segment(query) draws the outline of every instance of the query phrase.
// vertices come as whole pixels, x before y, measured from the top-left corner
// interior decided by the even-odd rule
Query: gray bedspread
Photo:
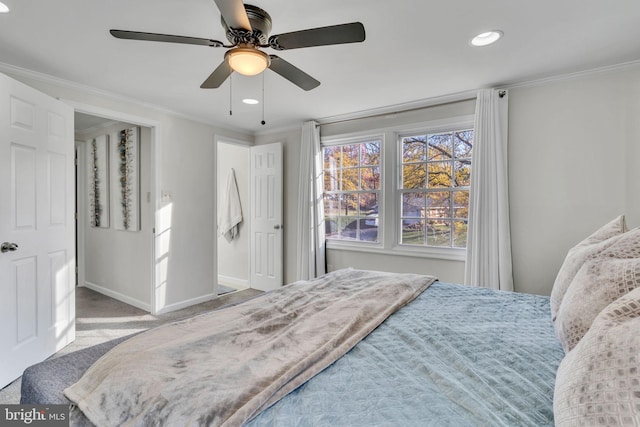
[[[65,390],[65,395],[79,408],[90,421],[99,426],[198,425],[236,426],[242,424],[337,360],[393,313],[411,301],[431,284],[436,278],[422,275],[381,273],[348,269],[338,271],[308,282],[297,282],[240,305],[162,326],[136,336],[118,345],[95,363],[77,383]]]

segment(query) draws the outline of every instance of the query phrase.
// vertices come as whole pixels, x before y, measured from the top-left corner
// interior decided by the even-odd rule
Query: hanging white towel
[[[236,237],[239,231],[239,225],[243,220],[241,204],[234,169],[231,169],[227,177],[226,190],[223,194],[218,214],[218,232],[230,242]]]

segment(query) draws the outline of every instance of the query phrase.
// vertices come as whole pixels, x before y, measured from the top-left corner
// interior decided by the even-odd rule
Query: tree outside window
[[[372,140],[358,143],[329,146],[323,148],[324,162],[324,190],[325,230],[327,238],[344,240],[374,242],[378,242],[379,225],[378,201],[380,192],[381,140]]]
[[[401,230],[400,243],[404,245],[446,247],[466,247],[471,163],[473,143],[473,129],[467,129],[440,133],[403,136],[399,139],[401,154],[401,181],[400,186]]]

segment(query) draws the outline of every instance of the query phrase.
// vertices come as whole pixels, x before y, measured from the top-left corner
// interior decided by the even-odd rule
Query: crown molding
[[[628,62],[606,66],[590,69],[569,73],[543,78],[511,83],[499,86],[502,89],[512,89],[538,86],[558,82],[596,75],[610,73],[638,67],[640,66],[640,60],[637,60]]]
[[[218,130],[223,131],[236,133],[251,134],[247,130],[231,128],[215,121],[209,121],[199,118],[190,116],[176,111],[120,94],[97,88],[35,71],[5,63],[0,62],[0,72],[30,79],[66,88],[75,90],[116,101],[132,104],[138,107],[149,109],[161,113],[170,115],[179,118],[214,127]]]
[[[395,114],[444,104],[472,99],[477,96],[477,91],[483,88],[451,94],[387,106],[373,109],[321,118],[316,120],[320,125],[360,119],[388,114]],[[543,78],[509,83],[496,85],[495,88],[504,89],[512,89],[537,86],[594,75],[609,73],[640,66],[640,60],[606,66]]]
[[[379,116],[389,114],[396,114],[430,107],[440,105],[468,100],[477,98],[477,90],[471,90],[462,92],[403,103],[355,112],[316,119],[319,125],[323,125],[366,118],[374,116]]]

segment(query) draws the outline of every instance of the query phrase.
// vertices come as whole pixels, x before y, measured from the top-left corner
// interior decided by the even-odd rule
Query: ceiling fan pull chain
[[[229,115],[232,116],[232,75],[230,75],[229,78],[230,86],[229,84],[230,89],[229,104]]]
[[[265,72],[263,72],[262,75],[262,118],[261,125],[265,125],[266,123],[264,119],[265,117]]]

